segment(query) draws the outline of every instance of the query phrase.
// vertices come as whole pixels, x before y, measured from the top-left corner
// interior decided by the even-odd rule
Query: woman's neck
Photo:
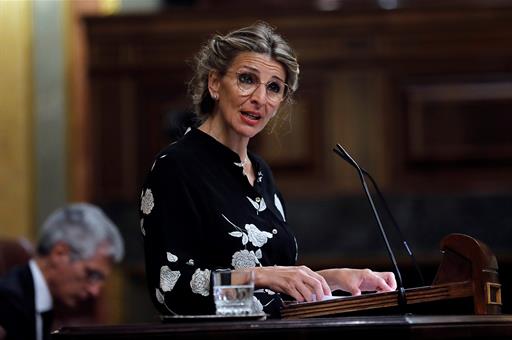
[[[203,131],[215,139],[219,142],[238,154],[243,163],[248,157],[247,153],[247,149],[249,138],[240,136],[235,132],[226,126],[218,123],[213,117],[209,117],[199,128],[199,130]]]

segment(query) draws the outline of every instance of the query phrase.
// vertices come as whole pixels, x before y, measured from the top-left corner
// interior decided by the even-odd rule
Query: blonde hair
[[[191,97],[195,112],[200,122],[205,121],[212,112],[215,103],[208,90],[208,76],[211,71],[216,71],[224,75],[238,54],[245,52],[252,52],[266,54],[282,64],[286,71],[286,82],[289,87],[289,92],[286,101],[291,104],[291,95],[298,89],[299,67],[295,53],[281,35],[275,33],[274,28],[267,23],[259,20],[253,25],[235,30],[225,35],[214,35],[200,50],[194,60],[194,66],[195,73],[188,85],[189,93]]]

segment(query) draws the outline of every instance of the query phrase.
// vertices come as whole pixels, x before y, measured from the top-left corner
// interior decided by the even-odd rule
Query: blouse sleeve
[[[153,303],[161,314],[213,314],[215,310],[210,287],[210,269],[200,267],[201,251],[198,240],[201,234],[201,218],[187,183],[184,171],[178,162],[161,155],[155,162],[146,179],[140,201],[141,231],[143,235],[148,289]]]

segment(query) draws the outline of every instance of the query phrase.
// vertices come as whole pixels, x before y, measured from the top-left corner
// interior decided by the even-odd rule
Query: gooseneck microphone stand
[[[383,206],[387,213],[396,231],[399,235],[401,241],[407,253],[410,257],[420,280],[421,285],[423,286],[425,285],[425,281],[421,271],[418,265],[415,257],[404,236],[389,207],[387,203],[376,182],[370,174],[363,168],[361,168],[362,172],[369,178],[373,185],[383,205]]]
[[[335,149],[332,150],[343,159],[349,163],[356,168],[359,176],[367,198],[369,202],[373,212],[373,214],[377,223],[382,237],[385,243],[387,251],[396,273],[397,286],[398,292],[398,304],[401,310],[405,310],[405,306],[407,305],[407,301],[401,273],[397,264],[395,257],[391,248],[385,231],[382,225],[381,220],[374,203],[365,180],[364,177],[363,171],[355,161],[345,150],[340,144],[337,144]]]

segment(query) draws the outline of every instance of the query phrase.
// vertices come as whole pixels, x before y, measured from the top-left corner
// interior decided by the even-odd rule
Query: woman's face
[[[286,73],[283,65],[267,55],[251,52],[242,52],[235,58],[224,76],[220,76],[219,72],[212,72],[209,77],[209,89],[211,94],[218,99],[213,114],[216,120],[221,122],[226,127],[242,137],[251,138],[261,131],[277,111],[282,101],[282,97],[286,94]]]

